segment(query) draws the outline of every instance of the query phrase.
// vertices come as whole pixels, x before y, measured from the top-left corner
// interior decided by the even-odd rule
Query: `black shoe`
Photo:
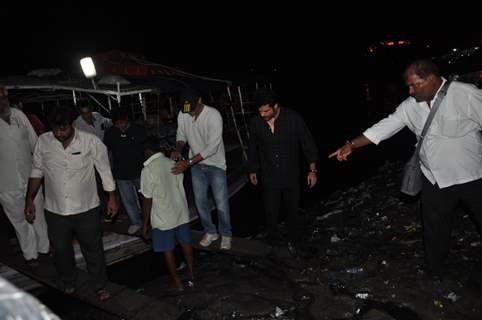
[[[26,261],[27,266],[31,268],[38,268],[40,264],[39,263],[38,259],[31,259]]]

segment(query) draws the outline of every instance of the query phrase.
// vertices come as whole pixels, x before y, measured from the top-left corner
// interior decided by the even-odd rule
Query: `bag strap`
[[[438,109],[448,90],[449,84],[450,86],[450,81],[447,80],[444,84],[440,90],[437,95],[437,97],[432,107],[425,123],[420,137],[418,141],[416,149],[414,153],[414,155],[418,157],[421,147],[422,144],[425,136],[435,115],[435,114]]]

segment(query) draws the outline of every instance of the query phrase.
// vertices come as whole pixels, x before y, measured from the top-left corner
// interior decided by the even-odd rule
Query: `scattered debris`
[[[452,301],[453,302],[455,302],[461,298],[458,296],[453,292],[452,292],[450,293],[445,297],[448,299]]]

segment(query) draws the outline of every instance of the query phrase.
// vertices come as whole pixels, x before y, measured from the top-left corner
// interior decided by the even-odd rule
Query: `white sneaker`
[[[128,232],[128,234],[132,235],[137,233],[141,228],[141,226],[137,225],[130,225],[127,232]]]
[[[220,249],[225,250],[230,250],[231,248],[232,238],[230,237],[222,236],[221,245],[220,244]]]
[[[205,233],[203,237],[199,244],[204,247],[206,247],[210,246],[212,242],[217,240],[219,237],[219,235],[217,234],[213,234]]]

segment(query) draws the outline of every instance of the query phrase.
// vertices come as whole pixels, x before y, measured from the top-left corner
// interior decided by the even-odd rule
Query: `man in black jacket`
[[[318,159],[318,151],[314,140],[304,121],[298,113],[290,109],[281,106],[276,95],[272,90],[263,88],[257,91],[255,95],[255,102],[259,113],[251,119],[250,128],[249,157],[248,161],[249,179],[253,185],[258,185],[258,177],[262,179],[268,236],[270,243],[277,243],[280,239],[278,224],[279,211],[282,200],[287,210],[287,221],[289,236],[289,248],[293,249],[292,244],[300,238],[301,232],[298,220],[298,208],[300,196],[299,176],[300,172],[299,153],[301,148],[309,164],[306,179],[309,188],[313,187],[317,181],[316,163]]]

